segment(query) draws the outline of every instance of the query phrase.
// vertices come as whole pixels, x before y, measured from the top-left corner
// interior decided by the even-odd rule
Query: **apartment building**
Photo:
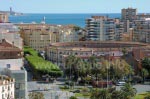
[[[0,75],[0,99],[15,99],[15,89],[14,84],[15,86],[15,80],[14,79],[4,75]]]
[[[0,23],[0,40],[4,39],[11,44],[12,44],[17,47],[21,49],[23,48],[23,44],[22,39],[20,36],[18,27],[11,23]]]
[[[125,10],[125,8],[121,10],[121,19],[124,24],[124,32],[127,32],[127,34],[130,30],[130,28],[133,28],[132,25],[133,20],[137,19],[137,9],[131,8],[126,8]]]
[[[129,20],[131,23],[135,18],[136,20],[137,10],[138,9],[130,8],[125,9],[125,8],[121,10],[121,16],[122,20]]]
[[[40,24],[17,24],[20,28],[20,34],[23,39],[25,45],[29,46],[38,51],[44,51],[47,46],[51,43],[58,42],[67,42],[78,41],[78,36],[77,32],[74,29],[72,25],[56,25]]]
[[[1,39],[3,40],[0,40],[0,68],[3,69],[9,69],[11,71],[11,75],[10,76],[15,79],[15,99],[27,99],[27,74],[25,70],[23,68],[23,54],[22,49],[21,49],[17,47],[12,44],[8,43],[5,39]]]
[[[122,41],[124,32],[124,23],[119,21],[119,22],[114,23],[116,24],[115,33],[115,40],[118,41]]]
[[[87,31],[86,40],[99,41],[109,41],[116,40],[120,40],[121,38],[122,33],[124,32],[123,23],[118,20],[120,19],[115,19],[109,18],[105,16],[92,16],[92,18],[87,19],[86,22],[86,29]]]
[[[0,23],[5,23],[9,22],[8,18],[8,14],[6,13],[1,13],[0,11]]]
[[[76,31],[74,28],[74,25],[62,25],[60,26],[61,25],[57,26],[59,32],[57,33],[59,33],[58,38],[58,42],[68,42],[79,41],[79,37],[80,38],[78,34],[79,32],[80,31]]]
[[[135,20],[134,23],[134,31],[133,40],[136,41],[148,43],[150,43],[150,18],[143,18],[139,20]]]
[[[139,20],[145,18],[150,18],[150,14],[146,14],[144,13],[142,14],[138,14],[137,16],[137,20]]]
[[[55,32],[55,27],[53,26],[48,25],[44,24],[18,24],[18,25],[20,29],[20,34],[23,39],[25,45],[32,47],[32,48],[37,50],[38,51],[44,51],[45,47],[49,45],[49,44],[57,41],[57,32]]]

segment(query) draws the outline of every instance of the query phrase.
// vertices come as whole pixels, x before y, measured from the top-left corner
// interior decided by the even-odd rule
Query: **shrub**
[[[68,99],[79,99],[77,97],[73,96],[72,96]]]

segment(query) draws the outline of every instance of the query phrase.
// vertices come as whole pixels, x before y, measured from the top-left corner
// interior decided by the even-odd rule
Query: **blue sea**
[[[109,13],[111,14],[107,13],[109,14],[99,13],[101,14],[24,14],[21,16],[9,16],[9,21],[12,23],[33,23],[31,22],[41,23],[41,22],[45,16],[46,25],[47,24],[53,24],[62,25],[73,24],[81,27],[85,27],[85,19],[92,17],[90,16],[98,15],[107,16],[111,18],[120,18],[121,16],[121,14],[119,13]]]

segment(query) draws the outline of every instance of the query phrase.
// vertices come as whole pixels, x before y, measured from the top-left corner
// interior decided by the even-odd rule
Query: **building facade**
[[[1,13],[0,11],[0,23],[5,23],[9,22],[8,18],[8,14],[6,13]]]
[[[44,51],[47,46],[51,43],[60,42],[66,42],[77,41],[79,40],[78,37],[77,33],[74,31],[73,26],[69,25],[64,26],[60,25],[56,25],[40,24],[17,24],[20,28],[20,32],[21,36],[23,39],[25,45],[29,46],[34,49],[38,51]]]
[[[15,80],[9,77],[4,75],[0,75],[0,99],[15,99],[15,85],[14,87],[15,83]]]
[[[22,39],[20,36],[18,27],[11,23],[0,23],[0,40],[4,39],[11,44],[12,44],[17,47],[21,49],[23,48],[23,44]]]
[[[149,43],[150,43],[150,18],[143,18],[139,20],[135,20],[134,23],[134,39],[133,37],[134,41],[142,42]]]
[[[92,16],[92,18],[87,19],[86,22],[86,28],[87,32],[86,39],[88,41],[92,40],[93,41],[109,41],[120,40],[121,38],[122,33],[124,32],[123,23],[118,20],[120,19],[114,19],[103,16]]]
[[[121,10],[121,16],[122,20],[129,20],[131,23],[135,18],[136,20],[137,10],[138,9],[130,8],[125,9],[125,8]]]
[[[24,66],[23,59],[23,54],[22,49],[21,49],[17,47],[12,44],[8,43],[5,39],[2,39],[0,43],[0,68],[3,69],[9,69],[11,71],[11,75],[10,76],[15,79],[15,99],[28,99],[27,90],[27,75],[26,70],[23,69],[23,64]],[[19,85],[19,89],[18,87]]]
[[[100,57],[110,56],[115,57],[121,57],[123,55],[122,50],[122,48],[127,48],[130,52],[132,49],[132,47],[146,46],[146,44],[143,44],[134,42],[117,42],[111,41],[113,42],[106,41],[102,42],[96,41],[81,41],[79,42],[70,42],[58,43],[54,43],[50,44],[46,51],[47,57],[48,60],[51,61],[56,64],[62,68],[64,68],[65,64],[65,59],[70,55],[74,55],[83,59],[86,61],[87,61],[89,57],[93,56],[93,55],[99,59],[100,59]]]

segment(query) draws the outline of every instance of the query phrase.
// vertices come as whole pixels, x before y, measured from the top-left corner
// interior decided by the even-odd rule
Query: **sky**
[[[138,9],[138,13],[150,13],[150,0],[0,0],[0,10],[3,11],[8,11],[11,6],[13,10],[17,12],[28,13],[121,13],[121,9],[124,8],[133,7],[131,8],[136,8]]]

